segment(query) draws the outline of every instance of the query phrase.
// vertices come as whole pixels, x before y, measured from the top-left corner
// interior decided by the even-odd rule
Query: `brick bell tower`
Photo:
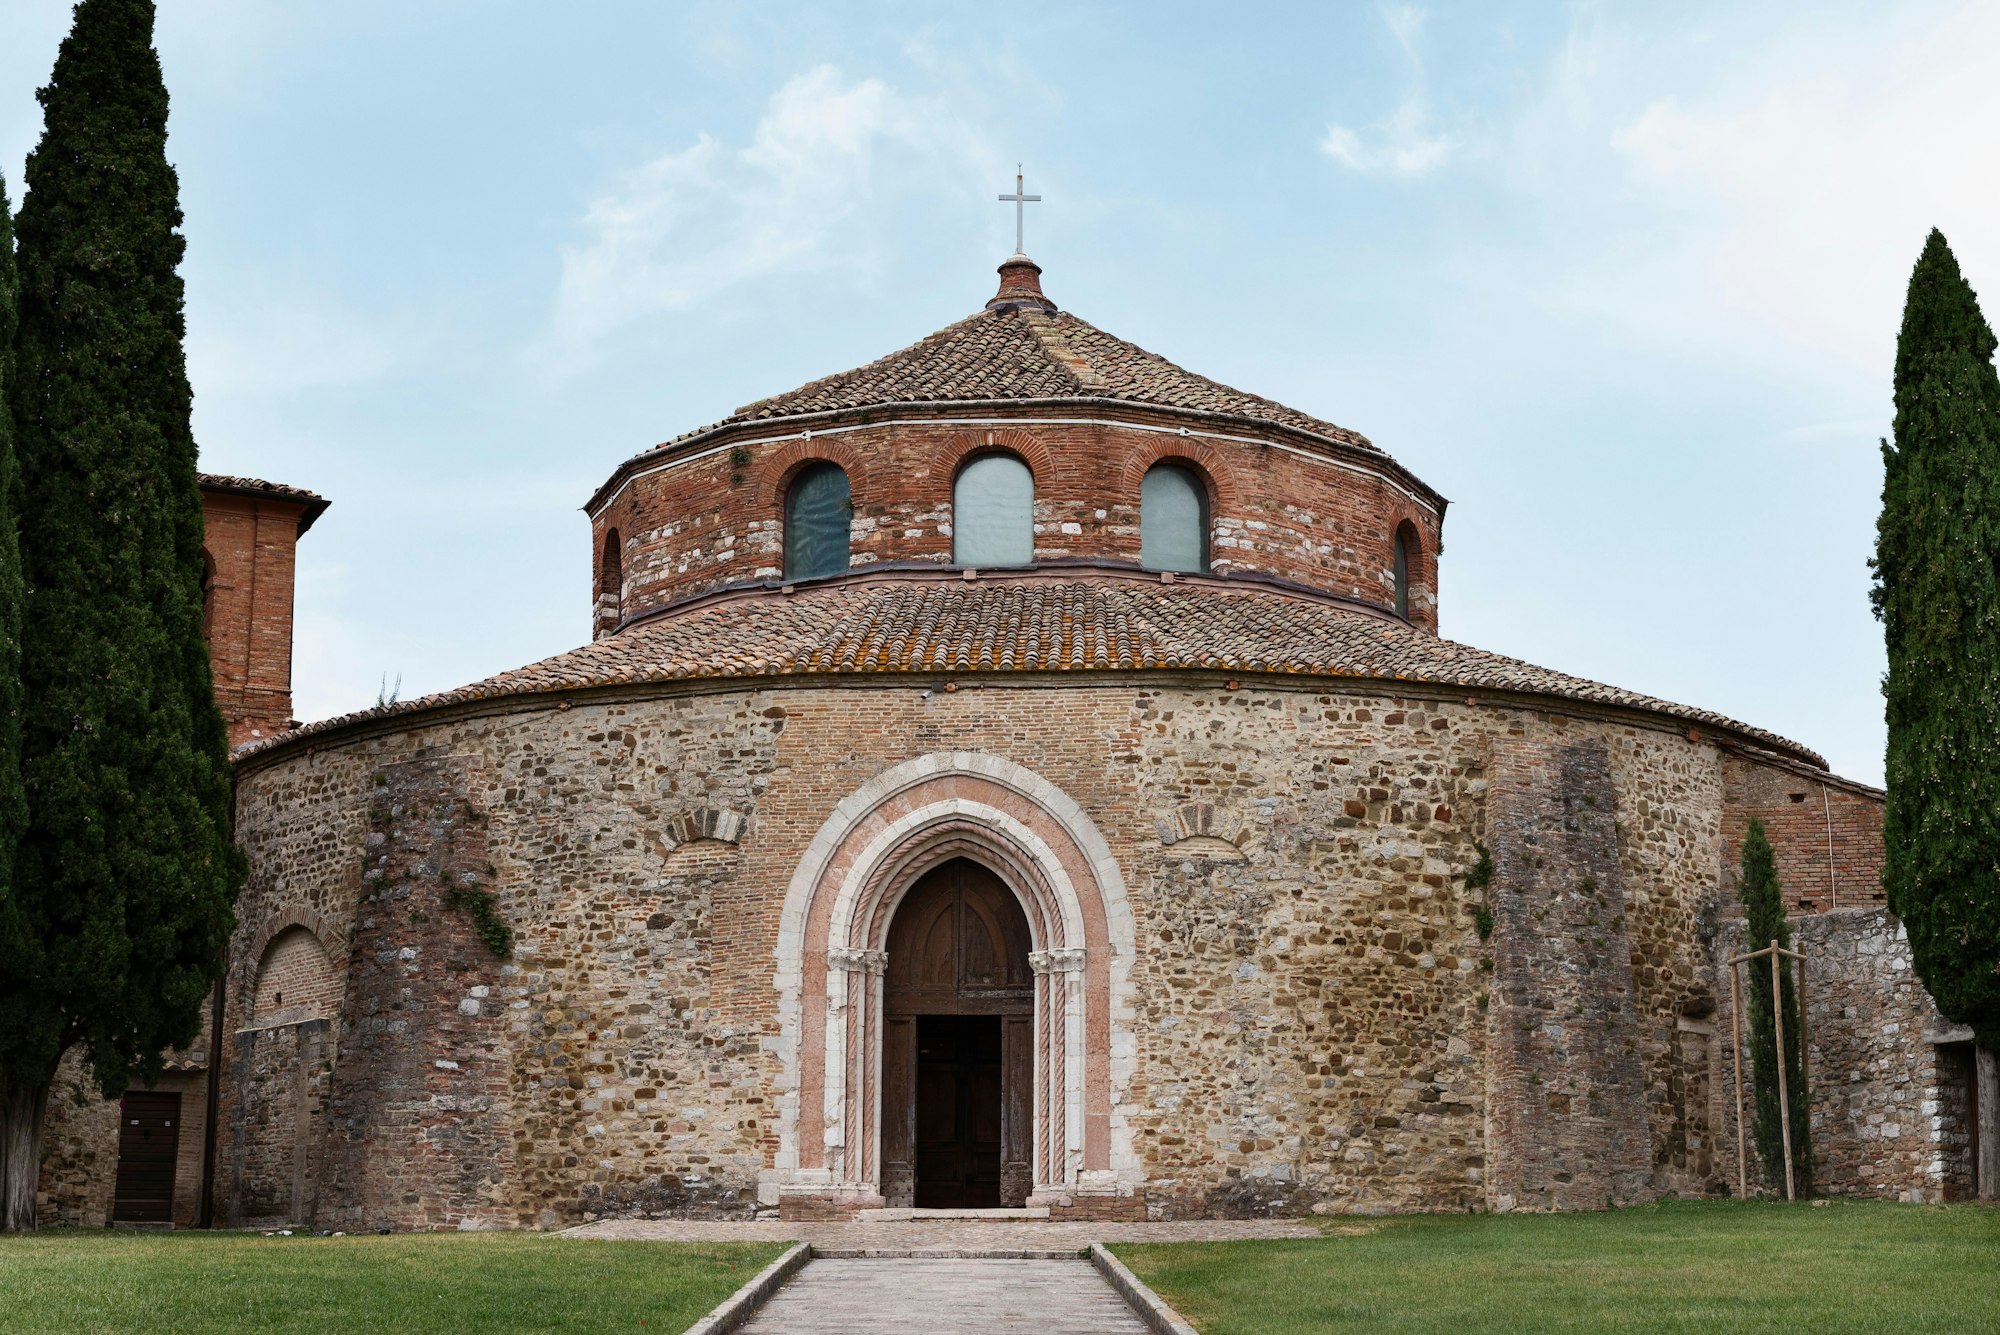
[[[204,625],[210,648],[216,701],[225,719],[231,748],[284,732],[293,726],[291,687],[296,543],[331,503],[304,489],[254,479],[200,474],[204,522]]]

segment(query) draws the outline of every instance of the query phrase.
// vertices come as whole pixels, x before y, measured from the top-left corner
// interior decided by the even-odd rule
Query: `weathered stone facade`
[[[1942,1020],[1914,972],[1904,929],[1885,908],[1852,908],[1793,919],[1793,947],[1806,957],[1805,1016],[1816,1187],[1822,1193],[1919,1201],[1972,1198],[1978,1193],[1972,1174],[1974,1051],[1968,1030]],[[1715,942],[1719,970],[1745,950],[1741,920],[1725,923]],[[1718,1023],[1723,1060],[1733,1060],[1733,1021],[1725,971]],[[1754,1191],[1760,1180],[1753,1144],[1748,1176]],[[1734,1102],[1728,1072],[1719,1084],[1722,1102]],[[1744,1081],[1746,1108],[1753,1088],[1746,1054]],[[1723,1151],[1734,1177],[1735,1147],[1732,1141]],[[1717,1116],[1734,1118],[1733,1107]]]
[[[988,311],[880,362],[756,405],[622,465],[591,502],[592,644],[444,695],[307,727],[240,756],[236,828],[250,859],[221,1022],[214,1196],[220,1221],[355,1229],[545,1227],[610,1215],[829,1218],[911,1202],[923,1169],[913,1018],[969,1034],[993,995],[953,992],[949,1017],[885,1011],[891,923],[913,884],[955,859],[975,861],[1014,896],[1027,934],[986,1089],[1011,1199],[1073,1220],[1588,1207],[1732,1190],[1736,1165],[1727,1000],[1733,861],[1753,815],[1771,827],[1787,889],[1806,921],[1825,1188],[1930,1199],[1972,1174],[1970,1058],[1931,1023],[1891,922],[1865,905],[1879,861],[1880,793],[1829,775],[1809,751],[1738,722],[1455,645],[1435,635],[1443,500],[1357,434],[1189,374],[1055,310],[1018,256]],[[1011,512],[1027,565],[953,567],[956,470],[982,453],[1012,454],[1033,495]],[[853,504],[814,532],[846,553],[829,575],[786,583],[786,489],[811,465],[844,470]],[[1163,463],[1200,483],[1181,567],[1146,566],[1142,482]],[[59,1182],[90,1177],[85,1135],[56,1158]],[[947,1146],[975,1168],[986,1141],[966,1130]],[[976,1088],[971,1039],[945,1074]]]
[[[331,1097],[336,1126],[312,1172],[320,1221],[348,1227],[545,1225],[611,1212],[745,1214],[771,1203],[787,1065],[773,979],[784,888],[835,804],[889,766],[939,751],[992,754],[1025,766],[1088,811],[1124,876],[1137,945],[1130,966],[1133,1062],[1111,1168],[1155,1217],[1441,1208],[1577,1208],[1723,1186],[1732,1162],[1714,1151],[1733,1134],[1714,1049],[1689,1015],[1714,1015],[1725,750],[1639,719],[1308,683],[1182,679],[1047,683],[1001,679],[829,685],[776,683],[513,705],[256,757],[241,776],[240,831],[257,871],[241,910],[245,924],[308,909],[353,943]],[[517,938],[510,962],[484,951],[463,912],[434,901],[460,867],[486,878]],[[376,1167],[348,1155],[344,1116],[389,1152]],[[390,1087],[369,1052],[392,1040],[409,1051]],[[1466,888],[1484,843],[1495,855],[1490,884]],[[431,899],[383,910],[384,883]],[[1916,1166],[1877,1161],[1881,1181],[1907,1179]],[[1494,910],[1492,940],[1478,939],[1480,903]]]

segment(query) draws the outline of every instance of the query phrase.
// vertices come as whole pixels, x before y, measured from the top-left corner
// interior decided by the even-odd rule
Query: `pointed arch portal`
[[[1007,1205],[1072,1204],[1077,1196],[1128,1194],[1140,1184],[1125,1108],[1135,1054],[1129,984],[1134,932],[1121,876],[1101,834],[1073,798],[1021,765],[979,752],[929,754],[893,767],[842,800],[812,840],[788,888],[779,934],[780,1062],[779,1146],[765,1198],[804,1197],[846,1208],[997,1197]]]

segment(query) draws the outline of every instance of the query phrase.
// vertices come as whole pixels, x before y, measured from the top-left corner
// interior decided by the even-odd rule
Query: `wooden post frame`
[[[1747,1153],[1745,1141],[1742,1063],[1743,1026],[1737,968],[1769,956],[1772,979],[1774,1033],[1777,1050],[1777,1075],[1787,1200],[1797,1200],[1789,1115],[1789,1092],[1786,1071],[1784,1023],[1782,1009],[1782,956],[1795,962],[1801,1016],[1796,1040],[1800,1046],[1802,1085],[1800,1097],[1809,1101],[1809,1048],[1806,1037],[1805,958],[1801,953],[1783,948],[1774,938],[1768,946],[1730,958],[1737,1125],[1739,1196],[1747,1198]]]

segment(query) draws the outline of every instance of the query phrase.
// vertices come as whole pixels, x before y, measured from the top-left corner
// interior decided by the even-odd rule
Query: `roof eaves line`
[[[468,696],[452,691],[387,706],[341,715],[246,745],[230,756],[237,773],[262,768],[274,758],[327,745],[341,745],[447,721],[505,713],[558,711],[568,703],[640,693],[661,695],[766,688],[854,687],[870,683],[891,686],[931,675],[988,677],[1032,685],[1044,678],[1066,683],[1080,676],[1267,678],[1272,684],[1317,681],[1405,689],[1434,699],[1458,699],[1501,707],[1524,707],[1571,717],[1640,723],[1654,730],[1686,736],[1691,729],[1704,740],[1781,761],[1817,782],[1867,788],[1833,773],[1822,756],[1801,744],[1732,719],[1664,701],[1646,703],[1599,699],[1547,689],[1442,681],[1397,673],[1339,672],[1189,663],[1165,667],[1078,667],[1016,670],[998,666],[940,662],[900,668],[786,670],[762,667],[741,672],[599,681],[564,685],[524,686]],[[1792,749],[1792,755],[1771,749],[1775,743]]]
[[[331,500],[303,489],[274,486],[263,487],[225,483],[215,480],[218,475],[198,474],[198,484],[201,491],[298,506],[302,512],[299,518],[298,535],[302,536],[310,529],[317,518],[331,506]]]
[[[821,428],[808,427],[732,440],[727,444],[693,451],[702,441],[763,422],[804,423],[829,420],[882,409],[910,408],[936,410],[1006,406],[1029,408],[1086,405],[1112,409],[1139,409],[1204,421],[1233,423],[1295,435],[1333,448],[1341,458],[1258,437],[1167,428],[1148,423],[1097,417],[945,417],[899,416],[892,420],[904,425],[1101,425],[1274,448],[1353,473],[1383,478],[1413,502],[1433,509],[1441,519],[1450,502],[1386,453],[1367,443],[1362,445],[1264,419],[1095,396],[1073,398],[946,400],[875,405],[768,419],[727,419],[627,459],[581,509],[593,519],[637,478],[713,456],[732,446],[769,444],[821,434],[841,434],[883,426],[886,422],[855,422]],[[642,466],[640,461],[667,450],[671,455]]]

